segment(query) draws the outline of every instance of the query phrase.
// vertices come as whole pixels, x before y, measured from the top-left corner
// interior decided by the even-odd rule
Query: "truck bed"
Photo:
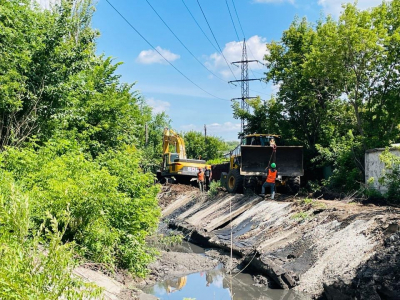
[[[241,175],[252,176],[260,176],[265,175],[265,169],[268,165],[272,152],[272,147],[266,146],[255,146],[257,145],[247,146],[243,145],[241,148]],[[276,162],[278,174],[282,176],[304,176],[303,161],[303,146],[277,146],[276,155]]]

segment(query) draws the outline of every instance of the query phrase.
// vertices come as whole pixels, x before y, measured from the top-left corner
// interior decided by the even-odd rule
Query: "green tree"
[[[280,41],[267,44],[269,52],[265,57],[269,69],[265,79],[279,85],[280,89],[276,96],[264,105],[258,100],[248,101],[252,109],[252,113],[247,113],[234,104],[234,117],[246,119],[248,126],[246,133],[259,132],[273,129],[291,144],[305,146],[305,162],[306,172],[310,173],[316,166],[333,165],[337,176],[333,182],[342,188],[355,188],[354,184],[346,184],[346,177],[351,173],[352,182],[363,181],[364,153],[367,148],[385,146],[400,138],[399,85],[397,74],[399,70],[399,25],[400,1],[394,0],[365,11],[359,10],[355,4],[346,4],[338,22],[329,17],[312,24],[305,19],[295,19],[288,30],[284,31]]]
[[[183,137],[185,142],[186,152],[188,157],[197,159],[201,156],[205,160],[214,160],[222,157],[224,149],[226,149],[226,144],[222,139],[212,136],[207,136],[207,138],[200,132],[190,131],[183,134]]]
[[[282,104],[276,101],[277,100],[273,97],[268,101],[263,102],[260,98],[253,99],[249,99],[247,102],[251,108],[251,112],[241,109],[239,102],[234,102],[232,106],[233,108],[234,118],[239,119],[245,119],[247,123],[243,133],[245,134],[260,133],[264,133],[284,135],[284,137],[287,133],[286,130],[288,129],[287,122],[287,118],[283,115],[284,108]]]
[[[103,263],[111,267],[118,265],[142,276],[146,273],[146,266],[154,257],[155,251],[146,245],[146,237],[154,232],[158,222],[159,212],[156,195],[159,189],[154,183],[154,175],[148,171],[161,159],[161,130],[169,121],[165,114],[154,115],[139,93],[134,91],[134,85],[121,83],[116,71],[119,65],[95,53],[95,38],[98,33],[89,26],[94,9],[90,0],[74,1],[62,1],[61,5],[50,11],[35,8],[30,0],[14,1],[0,1],[0,107],[1,111],[0,130],[0,171],[7,171],[24,194],[28,195],[29,220],[32,230],[40,230],[42,240],[47,234],[39,229],[42,224],[48,225],[48,212],[57,219],[61,241],[75,243],[79,253],[94,261]],[[145,123],[148,127],[149,142],[146,148]],[[68,259],[77,254],[71,246],[71,254]],[[4,196],[5,190],[1,189],[0,198]],[[19,241],[9,240],[11,246]],[[64,260],[58,256],[59,263],[63,264]]]
[[[28,0],[0,0],[0,30],[1,34],[0,43],[0,115],[0,147],[3,148],[8,145],[19,145],[33,135],[47,136],[52,130],[52,117],[59,108],[66,105],[66,96],[69,87],[67,83],[70,77],[89,67],[94,53],[94,40],[97,35],[96,31],[90,28],[91,13],[93,9],[90,0],[81,1],[76,5],[70,1],[63,1],[61,6],[55,11],[43,11],[32,7],[32,1]]]

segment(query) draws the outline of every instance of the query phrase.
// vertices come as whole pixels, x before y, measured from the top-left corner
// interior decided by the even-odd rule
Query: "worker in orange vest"
[[[204,173],[202,169],[203,168],[198,168],[198,171],[197,176],[200,192],[203,192],[204,190]]]
[[[261,192],[260,196],[265,196],[265,188],[270,187],[271,193],[271,199],[274,199],[275,191],[275,182],[278,173],[276,169],[276,165],[275,163],[271,163],[270,168],[267,168],[267,176],[266,181],[262,186],[262,194]]]

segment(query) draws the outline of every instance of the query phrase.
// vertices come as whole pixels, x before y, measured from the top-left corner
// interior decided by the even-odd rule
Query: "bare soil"
[[[178,196],[191,191],[196,191],[200,190],[198,188],[191,185],[177,184],[165,184],[164,186],[163,184],[161,191],[158,196],[158,200],[159,206],[163,209],[173,202],[178,198]]]

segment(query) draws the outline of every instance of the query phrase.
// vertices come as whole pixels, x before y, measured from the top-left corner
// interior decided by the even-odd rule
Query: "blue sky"
[[[113,57],[115,62],[123,62],[118,71],[122,76],[122,81],[131,83],[136,81],[136,88],[153,108],[155,112],[165,111],[172,120],[172,128],[178,131],[203,130],[206,123],[208,133],[229,140],[236,140],[240,125],[240,120],[233,119],[230,98],[240,97],[240,85],[234,86],[226,82],[235,79],[221,55],[216,51],[217,47],[196,0],[183,0],[213,44],[209,42],[197,26],[181,0],[148,0],[162,18],[197,59],[192,56],[178,41],[158,17],[145,0],[109,0],[132,25],[155,47],[183,73],[194,82],[209,93],[223,99],[214,98],[191,83],[163,60],[112,8],[105,0],[98,0],[92,26],[98,29],[101,35],[98,40],[97,53]],[[316,21],[324,14],[338,15],[341,9],[340,0],[234,0],[242,27],[248,43],[248,59],[262,59],[266,51],[265,44],[273,40],[279,40],[283,31],[287,29],[296,16],[301,17],[306,16],[309,21]],[[227,0],[237,29],[240,40],[237,38],[225,0],[199,0],[202,8],[221,48],[228,62],[241,59],[243,37],[231,0]],[[250,83],[250,96],[258,96],[267,100],[279,87],[255,81]],[[251,64],[248,78],[261,77],[266,68],[259,64]],[[380,0],[360,0],[358,6],[363,9],[380,4]],[[240,69],[231,65],[234,75],[240,80]],[[197,60],[204,64],[212,73],[206,70]]]

